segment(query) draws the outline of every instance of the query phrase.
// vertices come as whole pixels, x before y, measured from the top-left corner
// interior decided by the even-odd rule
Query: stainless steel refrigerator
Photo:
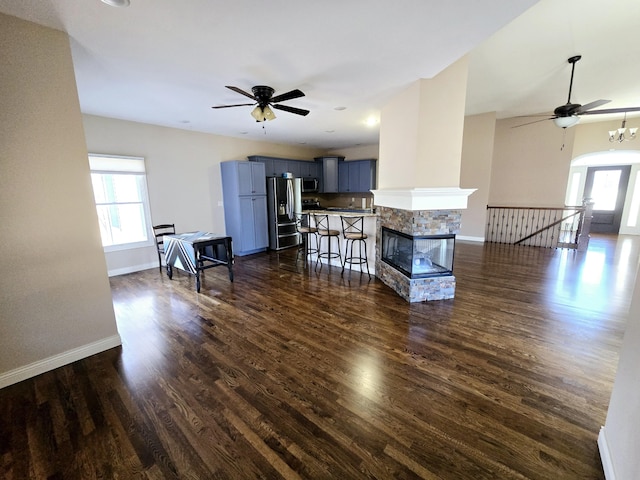
[[[301,240],[300,236],[297,232],[295,222],[295,213],[301,212],[301,178],[267,177],[267,205],[269,229],[269,246],[272,251],[299,245]]]

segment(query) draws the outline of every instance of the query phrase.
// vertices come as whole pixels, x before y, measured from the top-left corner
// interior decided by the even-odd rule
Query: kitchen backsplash
[[[373,194],[369,193],[359,193],[355,194],[339,193],[316,193],[312,194],[303,194],[301,199],[317,199],[322,207],[342,207],[363,208],[363,198],[365,203],[364,208],[370,208],[373,200]]]

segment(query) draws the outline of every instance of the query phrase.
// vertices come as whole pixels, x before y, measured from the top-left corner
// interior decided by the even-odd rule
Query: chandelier
[[[638,128],[636,127],[628,129],[628,138],[626,135],[626,112],[623,121],[621,127],[616,130],[609,131],[609,142],[616,142],[621,143],[624,141],[628,141],[635,140]]]

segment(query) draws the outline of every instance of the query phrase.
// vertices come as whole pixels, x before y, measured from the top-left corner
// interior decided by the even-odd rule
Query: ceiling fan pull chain
[[[566,132],[567,128],[565,127],[562,129],[563,131],[562,145],[560,150],[563,151],[563,150],[565,146]]]

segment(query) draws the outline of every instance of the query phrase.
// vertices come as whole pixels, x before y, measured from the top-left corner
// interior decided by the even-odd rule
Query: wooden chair
[[[162,271],[161,255],[164,255],[164,247],[163,236],[167,234],[174,234],[176,233],[174,224],[160,224],[152,227],[154,233],[160,271]]]

